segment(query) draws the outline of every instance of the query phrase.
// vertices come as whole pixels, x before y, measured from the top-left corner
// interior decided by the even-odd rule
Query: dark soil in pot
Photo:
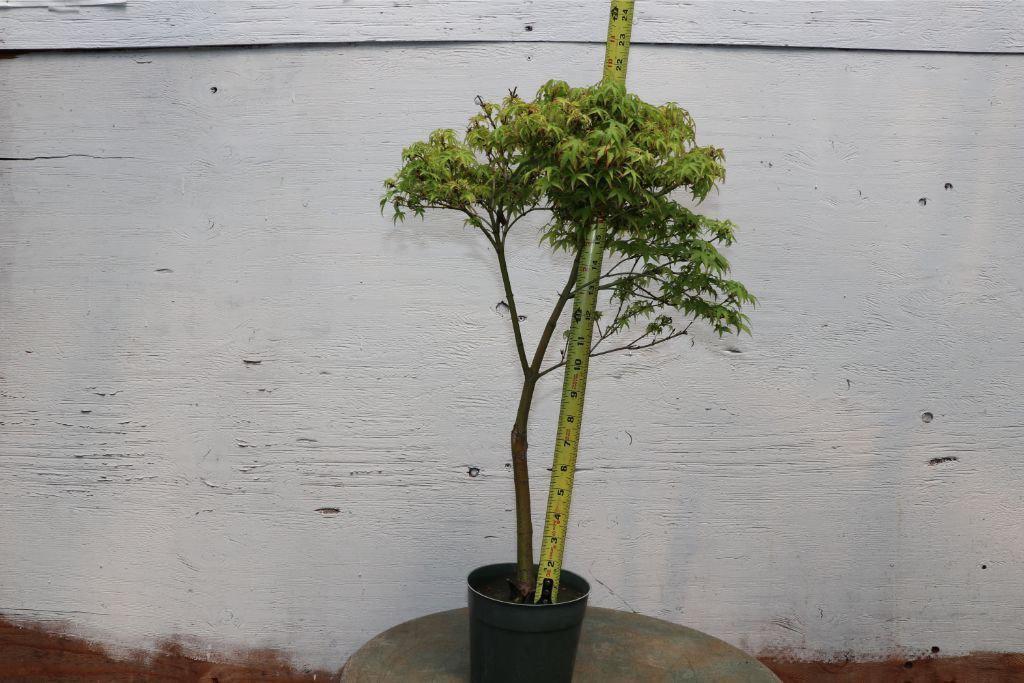
[[[507,580],[515,575],[515,564],[490,565],[476,569],[468,577],[471,658],[471,680],[475,683],[570,683],[580,631],[590,587],[586,580],[572,572],[562,571],[558,603],[543,605],[508,602],[509,589]]]
[[[513,581],[515,576],[514,572],[506,577],[498,577],[471,584],[472,588],[492,599],[504,602],[513,602],[510,598],[514,591]],[[563,581],[556,604],[573,601],[585,596],[584,593]]]

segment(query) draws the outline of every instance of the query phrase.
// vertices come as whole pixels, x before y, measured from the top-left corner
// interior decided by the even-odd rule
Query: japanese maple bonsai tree
[[[646,349],[683,336],[697,320],[719,334],[749,332],[748,319],[740,307],[756,301],[741,283],[727,278],[731,266],[719,248],[735,241],[732,222],[700,215],[679,200],[697,204],[724,179],[723,150],[696,144],[693,118],[676,104],[650,105],[612,81],[575,89],[562,81],[549,81],[530,102],[511,91],[499,104],[475,98],[480,111],[471,118],[463,137],[448,129],[437,130],[403,150],[401,169],[386,182],[381,208],[390,208],[396,221],[437,208],[456,212],[492,246],[502,285],[523,380],[511,431],[511,457],[515,492],[517,567],[514,583],[520,600],[529,601],[535,579],[527,432],[537,382],[564,365],[551,345],[567,304],[573,297],[584,234],[599,220],[604,222],[605,267],[598,277],[604,315],[599,317],[589,356]],[[542,242],[574,257],[538,339],[531,345],[524,336],[507,259],[509,233],[532,213],[543,214]]]

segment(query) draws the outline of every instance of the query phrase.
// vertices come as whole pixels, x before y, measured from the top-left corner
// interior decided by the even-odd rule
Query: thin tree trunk
[[[530,410],[537,380],[536,375],[531,372],[525,377],[515,420],[511,432],[511,449],[515,496],[517,553],[516,587],[521,598],[525,599],[534,588],[535,581],[533,543],[533,533],[527,453],[528,449],[527,435]]]
[[[540,366],[564,306],[571,296],[581,255],[578,249],[567,281],[545,326],[531,362],[527,360],[517,309],[506,260],[503,240],[497,235],[493,242],[498,260],[515,338],[517,351],[524,376],[520,399],[510,437],[515,499],[516,529],[516,569],[515,588],[519,600],[527,601],[535,587],[535,573],[533,545],[533,532],[528,463],[528,424],[536,385],[541,375]]]
[[[542,374],[540,370],[547,349],[565,305],[570,298],[582,253],[578,248],[568,278],[546,323],[531,363],[524,368],[524,382],[514,424],[511,433],[511,448],[516,507],[517,547],[517,558],[516,587],[521,599],[526,600],[535,589],[535,576],[531,504],[527,453],[528,449],[528,424],[536,385]]]

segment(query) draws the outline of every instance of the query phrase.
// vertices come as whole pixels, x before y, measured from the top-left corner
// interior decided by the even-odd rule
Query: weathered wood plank
[[[303,0],[133,0],[109,6],[73,7],[74,12],[54,12],[39,6],[3,9],[5,0],[0,0],[0,49],[134,48],[155,47],[306,43],[476,41],[603,42],[606,28],[606,3],[601,0],[564,0],[557,2],[510,0],[423,0],[408,2],[361,0],[316,3]],[[1006,0],[678,0],[670,2],[637,2],[634,43],[780,46],[885,50],[994,52],[1024,52],[1024,3]],[[50,6],[67,6],[56,0]]]
[[[0,231],[0,613],[37,622],[69,622],[76,633],[138,647],[181,632],[220,652],[236,646],[284,648],[299,665],[333,670],[365,640],[388,625],[463,603],[461,572],[512,553],[511,482],[505,467],[517,372],[505,320],[493,311],[502,294],[485,245],[453,216],[394,228],[375,205],[382,179],[396,167],[401,146],[437,126],[461,126],[477,93],[494,98],[513,85],[526,94],[552,75],[586,83],[599,77],[600,46],[508,45],[370,46],[23,55],[0,63]],[[631,87],[651,100],[677,99],[697,117],[699,138],[728,150],[729,182],[705,210],[737,221],[741,241],[731,253],[739,277],[761,297],[752,338],[720,340],[699,332],[694,343],[594,363],[567,565],[593,579],[595,604],[633,609],[707,631],[751,651],[865,658],[939,646],[944,654],[1017,649],[1024,638],[1021,604],[1024,531],[1017,513],[1023,488],[1024,234],[1020,231],[1024,62],[1007,56],[636,46]],[[534,232],[522,230],[513,257],[527,333],[534,338],[567,263],[538,253]],[[557,404],[557,379],[543,389],[530,435],[537,481],[545,474]]]

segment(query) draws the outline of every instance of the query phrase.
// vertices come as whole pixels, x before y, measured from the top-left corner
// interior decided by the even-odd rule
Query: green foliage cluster
[[[431,209],[448,209],[463,213],[467,224],[479,229],[502,256],[508,231],[530,212],[547,212],[541,238],[555,249],[579,252],[585,232],[599,220],[605,225],[606,263],[615,263],[600,275],[599,285],[610,299],[594,348],[613,335],[631,329],[638,337],[625,345],[602,351],[643,348],[687,333],[674,316],[703,320],[719,333],[749,331],[747,317],[740,309],[756,300],[741,283],[728,279],[729,263],[718,247],[734,243],[734,224],[700,215],[675,199],[679,194],[698,204],[724,179],[724,153],[716,147],[696,145],[694,120],[674,102],[656,107],[625,91],[624,86],[607,81],[578,89],[560,81],[549,81],[530,102],[511,92],[498,104],[477,99],[478,109],[462,138],[450,129],[438,130],[403,151],[401,170],[386,182],[381,208],[390,207],[396,220]]]

